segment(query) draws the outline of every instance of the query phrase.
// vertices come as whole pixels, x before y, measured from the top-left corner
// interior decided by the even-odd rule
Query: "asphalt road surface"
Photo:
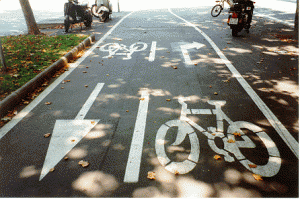
[[[65,73],[58,78],[38,97],[1,130],[0,151],[1,162],[0,169],[2,178],[0,192],[2,197],[104,197],[185,197],[190,196],[201,197],[298,197],[298,100],[297,86],[298,74],[292,74],[290,69],[298,66],[297,48],[294,43],[286,43],[270,36],[279,29],[290,29],[290,27],[254,17],[251,33],[239,32],[239,37],[233,38],[226,22],[226,14],[212,18],[208,7],[169,9],[136,11],[128,14],[118,21],[106,34],[102,34],[96,44]]]

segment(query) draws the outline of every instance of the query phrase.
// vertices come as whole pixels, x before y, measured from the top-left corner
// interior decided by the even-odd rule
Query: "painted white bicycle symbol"
[[[254,124],[244,121],[238,121],[234,122],[221,110],[221,106],[225,105],[226,101],[208,101],[209,104],[215,106],[215,109],[187,109],[187,104],[184,102],[189,100],[189,98],[179,98],[179,102],[182,106],[180,120],[171,120],[162,125],[159,129],[156,136],[155,148],[159,162],[165,167],[165,169],[173,173],[185,174],[193,170],[197,164],[200,153],[200,147],[199,140],[196,133],[192,127],[198,130],[208,138],[208,143],[212,150],[218,154],[224,155],[224,160],[228,162],[234,162],[236,158],[245,168],[256,174],[266,177],[274,176],[278,173],[281,166],[281,160],[279,152],[275,144],[272,140],[261,128]],[[168,130],[172,127],[178,127],[178,133],[175,142],[170,146],[179,146],[185,139],[188,136],[191,146],[190,152],[188,158],[181,162],[175,162],[170,160],[165,151],[166,137]],[[242,129],[246,129],[253,132],[260,139],[267,149],[268,157],[268,162],[263,165],[257,165],[245,157],[239,148],[248,148],[252,149],[256,147],[255,143],[244,133]],[[188,113],[190,115],[216,115],[217,127],[208,127],[208,131],[207,131],[187,117]],[[220,149],[215,142],[215,138],[222,139],[224,145],[224,149]],[[224,119],[229,125],[226,137],[224,133]],[[238,139],[234,138],[237,134],[241,137]],[[235,158],[233,157],[229,154],[233,154]]]
[[[127,47],[127,46],[123,44],[113,43],[109,43],[104,45],[100,47],[100,51],[108,51],[109,53],[109,55],[107,56],[102,57],[104,58],[112,58],[112,56],[117,55],[123,55],[128,56],[122,59],[124,60],[128,60],[132,58],[131,56],[134,52],[141,51],[145,50],[148,46],[146,43],[142,42],[137,42],[133,44],[128,48]]]

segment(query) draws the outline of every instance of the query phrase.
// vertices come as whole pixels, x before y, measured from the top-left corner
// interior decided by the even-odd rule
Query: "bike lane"
[[[224,62],[212,48],[207,40],[189,26],[168,13],[164,13],[147,20],[152,21],[158,20],[151,28],[159,27],[160,23],[165,22],[164,29],[155,30],[155,35],[159,36],[159,39],[152,39],[157,41],[157,47],[156,56],[164,60],[159,62],[160,67],[165,67],[170,71],[156,73],[156,81],[161,76],[165,81],[172,77],[172,81],[159,82],[155,89],[161,90],[155,95],[151,95],[147,120],[143,159],[139,179],[136,183],[141,187],[137,192],[146,193],[152,189],[147,178],[148,171],[155,171],[158,175],[157,179],[162,187],[169,183],[178,185],[176,181],[162,169],[161,163],[169,163],[161,150],[165,150],[168,157],[173,162],[181,162],[191,158],[196,165],[187,176],[191,176],[214,187],[213,194],[221,194],[228,186],[242,189],[249,196],[260,196],[297,195],[297,186],[298,176],[293,174],[297,171],[298,160],[268,121],[274,122],[271,118],[266,119],[266,114],[250,96],[254,94],[248,93],[250,85],[241,85],[235,78],[240,78],[237,72],[233,75]],[[199,139],[201,152],[199,159],[189,156],[194,150],[190,143],[187,134],[180,146],[172,146],[178,133],[175,123],[170,122],[179,118],[181,111],[181,106],[178,101],[181,96],[190,97],[191,101],[186,104],[193,109],[213,109],[208,100],[220,100],[227,103],[221,108],[232,121],[247,121],[241,124],[243,131],[257,147],[253,148],[243,148],[252,142],[247,140],[241,144],[240,151],[245,157],[230,163],[214,159],[216,153],[208,145],[207,138],[194,127]],[[200,116],[196,115],[191,119],[205,129],[211,126],[216,127],[216,116],[204,113]],[[271,171],[270,177],[264,177],[262,181],[256,178],[240,164],[247,158],[252,164],[245,164],[253,171],[262,166],[265,171],[259,174],[263,175]],[[228,143],[223,144],[217,137],[214,141],[219,149],[227,148]],[[174,175],[180,174],[180,166],[189,167],[187,163],[171,169]],[[135,186],[127,186],[121,190],[119,194],[123,194]],[[154,142],[153,134],[157,133],[162,128],[163,136],[157,136]],[[243,187],[248,186],[255,190],[251,194]],[[190,140],[194,138],[194,134],[188,126],[185,130],[193,134]],[[152,74],[147,74],[142,81],[146,82]],[[238,142],[243,140],[237,135],[234,139]],[[225,133],[229,126],[224,122]],[[226,188],[220,188],[221,184],[225,182]],[[153,90],[155,83],[148,84]],[[269,136],[264,136],[257,132],[263,132]],[[156,145],[166,145],[163,147],[159,147],[155,149]],[[157,66],[151,66],[151,70],[155,70]],[[250,131],[258,127],[255,133]],[[161,153],[164,157],[159,161]],[[133,24],[139,24],[135,20]],[[149,40],[149,36],[144,36]],[[237,181],[232,180],[236,177]]]
[[[246,191],[246,186],[252,191],[250,196],[273,193],[273,187],[281,188],[283,193],[286,188],[290,191],[290,185],[283,182],[279,176],[290,176],[290,183],[296,180],[290,174],[293,169],[293,155],[283,142],[278,138],[276,143],[284,163],[276,176],[259,181],[254,180],[250,173],[238,162],[227,163],[223,160],[214,160],[216,153],[209,147],[206,136],[195,129],[200,145],[200,154],[198,160],[194,159],[195,168],[185,176],[167,172],[161,165],[157,158],[156,144],[166,143],[166,149],[171,160],[180,162],[186,160],[190,152],[194,150],[187,138],[180,146],[170,146],[177,136],[177,128],[170,128],[165,141],[155,139],[160,127],[169,121],[179,119],[182,105],[177,101],[182,97],[190,97],[191,101],[186,102],[189,109],[216,109],[208,100],[221,100],[227,103],[221,108],[232,121],[247,121],[259,126],[274,140],[278,136],[272,127],[261,125],[259,121],[266,122],[264,116],[236,80],[229,79],[232,75],[223,62],[212,49],[209,43],[199,33],[166,10],[135,12],[129,16],[101,42],[97,44],[89,56],[69,75],[24,119],[1,140],[1,172],[6,179],[1,188],[6,190],[3,195],[18,196],[22,195],[47,196],[103,196],[112,194],[119,197],[146,194],[150,189],[155,194],[177,196],[184,193],[182,183],[187,180],[207,189],[206,196],[221,196],[225,188],[232,187]],[[248,132],[259,147],[255,149],[246,149],[241,152],[256,165],[265,164],[269,157],[265,146],[259,141],[254,133]],[[47,152],[54,137],[59,144],[53,145],[54,159],[59,161],[53,172],[49,172],[41,179],[41,174]],[[216,124],[215,114],[189,117],[205,129]],[[65,139],[69,141],[68,145],[75,147],[67,154],[59,147],[60,141]],[[147,178],[148,171],[156,171],[156,180],[152,181]],[[84,169],[77,164],[81,160],[89,161],[90,165]],[[72,132],[82,128],[86,135],[74,136]],[[86,120],[74,128],[69,122],[75,120]],[[55,128],[63,129],[59,132],[67,136],[54,136]],[[224,144],[216,139],[217,146],[222,149]],[[42,136],[48,132],[53,134],[47,139]],[[230,178],[230,172],[235,172],[236,176]],[[61,159],[67,155],[68,160]],[[201,194],[198,189],[195,194]],[[229,128],[226,123],[224,129]],[[130,166],[133,161],[135,167]]]

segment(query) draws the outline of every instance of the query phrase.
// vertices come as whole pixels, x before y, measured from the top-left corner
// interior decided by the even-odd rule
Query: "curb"
[[[75,58],[77,54],[88,46],[94,41],[95,41],[95,36],[94,34],[87,38],[77,46],[75,47],[65,55],[58,60],[36,76],[20,88],[13,92],[8,96],[0,102],[0,117],[7,115],[9,111],[16,107],[21,100],[29,93],[33,91],[38,87],[42,85],[42,84],[46,79],[50,79],[51,76],[57,71],[63,67],[67,65],[67,64],[71,59]]]

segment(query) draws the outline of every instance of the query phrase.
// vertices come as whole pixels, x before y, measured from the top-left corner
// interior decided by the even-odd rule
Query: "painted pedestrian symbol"
[[[120,55],[127,56],[122,59],[124,60],[128,60],[132,58],[132,55],[134,52],[143,51],[149,46],[146,43],[142,42],[137,42],[133,44],[128,48],[126,45],[122,44],[114,43],[109,43],[104,45],[100,47],[100,51],[109,52],[109,55],[102,57],[105,58],[111,58],[115,55]]]

